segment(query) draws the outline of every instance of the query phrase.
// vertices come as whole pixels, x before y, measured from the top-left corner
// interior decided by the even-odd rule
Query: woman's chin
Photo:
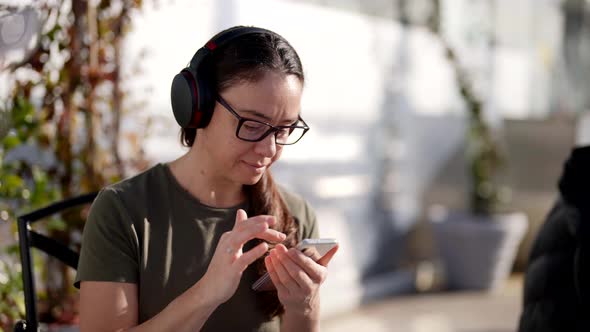
[[[259,182],[264,174],[268,170],[268,166],[258,167],[254,167],[246,163],[242,162],[239,167],[234,174],[234,179],[238,182],[244,185],[253,185]]]
[[[254,176],[243,177],[241,182],[245,185],[254,185],[259,182],[262,177],[263,173],[262,174],[258,174]]]

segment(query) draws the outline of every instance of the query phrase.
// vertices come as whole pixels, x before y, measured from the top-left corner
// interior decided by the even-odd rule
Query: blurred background
[[[256,25],[282,34],[298,50],[306,75],[302,114],[312,129],[301,142],[284,150],[282,159],[272,170],[279,182],[304,196],[317,211],[322,236],[339,239],[342,248],[330,266],[330,276],[322,289],[323,327],[324,331],[439,331],[486,332],[515,331],[520,313],[523,278],[532,241],[557,196],[557,182],[565,159],[574,145],[590,143],[586,112],[590,105],[590,57],[590,2],[582,0],[217,0],[38,0],[0,0],[0,328],[7,330],[24,312],[15,217],[56,201],[92,191],[135,174],[159,162],[171,161],[185,152],[179,142],[179,131],[171,112],[169,96],[171,80],[212,35],[233,25]],[[76,291],[71,287],[73,271],[40,254],[35,254],[41,318],[51,326],[76,323]],[[38,228],[78,249],[85,210],[54,216]]]

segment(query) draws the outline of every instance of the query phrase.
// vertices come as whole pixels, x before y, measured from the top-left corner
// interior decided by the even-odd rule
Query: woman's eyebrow
[[[255,110],[240,110],[240,112],[249,114],[254,115],[258,117],[263,119],[268,122],[272,120],[271,118],[264,114]]]
[[[256,116],[260,118],[264,119],[264,121],[268,122],[272,121],[272,119],[266,115],[258,111],[254,110],[240,110],[240,113],[245,113]],[[299,118],[296,118],[292,119],[286,119],[281,122],[281,125],[289,124],[293,124],[297,122]]]
[[[281,123],[281,125],[289,126],[294,125],[298,122],[298,119],[294,119],[290,120],[286,120]]]

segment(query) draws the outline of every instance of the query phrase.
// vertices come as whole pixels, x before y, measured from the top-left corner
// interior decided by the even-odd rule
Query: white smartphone
[[[327,238],[321,239],[304,239],[295,247],[307,256],[311,258],[316,262],[322,257],[330,250],[335,247],[338,243],[335,239]],[[262,276],[255,282],[253,284],[251,288],[256,291],[271,291],[276,289],[268,273],[268,272]]]

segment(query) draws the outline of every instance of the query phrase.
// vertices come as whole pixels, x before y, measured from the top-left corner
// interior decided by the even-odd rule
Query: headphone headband
[[[213,52],[214,50],[227,44],[233,40],[241,36],[248,34],[253,34],[258,33],[262,34],[267,33],[273,33],[270,31],[262,28],[252,27],[241,27],[235,27],[225,31],[217,35],[212,38],[202,47],[196,52],[190,62],[189,67],[193,69],[197,69],[198,65],[202,62],[204,58]]]

